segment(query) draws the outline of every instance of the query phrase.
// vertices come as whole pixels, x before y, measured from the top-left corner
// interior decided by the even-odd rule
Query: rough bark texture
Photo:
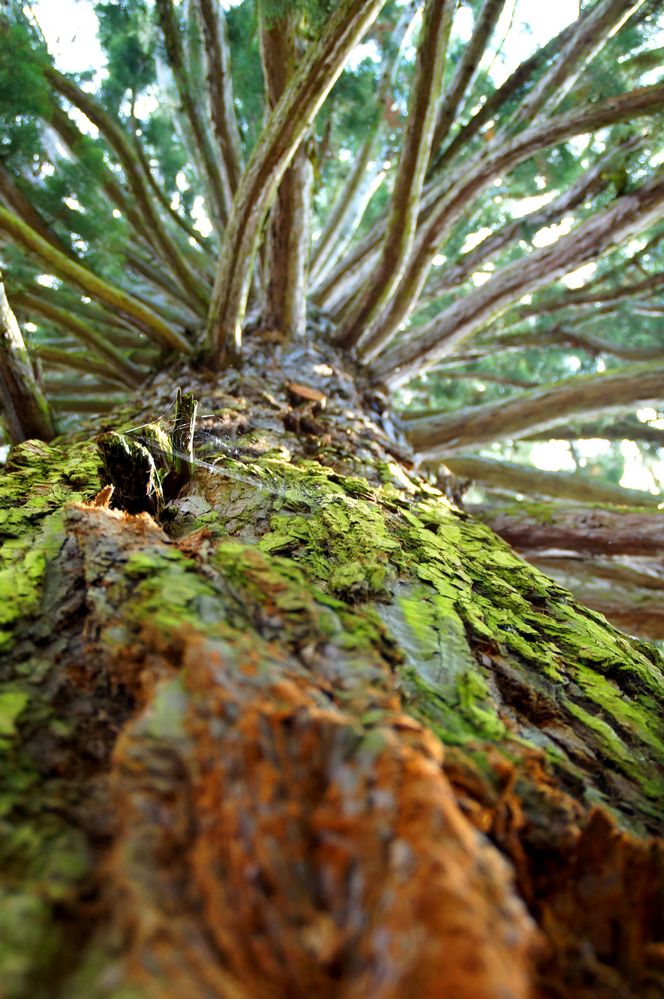
[[[652,556],[664,554],[664,513],[654,512],[584,508],[558,509],[544,505],[538,508],[517,504],[504,510],[488,508],[482,512],[493,530],[520,551],[530,553],[550,549],[591,554],[618,554]]]
[[[455,509],[412,470],[405,445],[390,440],[373,394],[327,347],[262,345],[236,370],[218,378],[181,369],[157,377],[138,403],[73,439],[17,445],[0,482],[2,557],[0,736],[7,757],[0,776],[0,978],[7,997],[233,997],[459,997],[463,999],[546,997],[656,998],[664,987],[664,850],[660,839],[663,792],[662,662],[656,651],[623,636],[518,557],[486,527]],[[174,481],[173,447],[188,450],[179,420],[144,426],[172,402],[175,383],[201,398],[193,474]],[[101,492],[94,433],[110,429],[128,458]],[[132,513],[113,507],[131,494]]]
[[[0,274],[0,399],[10,441],[16,444],[34,435],[49,441],[55,432],[47,401],[36,379],[28,352],[16,319],[9,306]]]

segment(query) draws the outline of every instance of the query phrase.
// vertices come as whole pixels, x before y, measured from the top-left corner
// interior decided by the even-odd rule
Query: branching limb
[[[414,241],[422,189],[432,141],[437,101],[440,93],[452,20],[452,3],[448,0],[429,0],[425,12],[404,140],[391,201],[389,218],[379,261],[370,279],[365,293],[342,321],[336,339],[348,349],[359,342],[371,343],[373,331],[372,324],[398,285]]]
[[[650,360],[664,360],[664,345],[656,344],[652,346],[615,343],[585,332],[582,321],[577,324],[564,322],[557,324],[549,330],[520,332],[494,335],[484,344],[473,344],[472,349],[457,359],[465,363],[478,361],[508,352],[547,347],[571,347],[585,351],[594,356],[608,355],[635,362]],[[485,376],[475,373],[476,378]],[[488,328],[486,333],[490,335],[492,331]]]
[[[79,264],[66,257],[14,215],[0,207],[0,230],[8,235],[11,240],[45,263],[57,275],[72,282],[86,293],[127,317],[131,323],[162,346],[189,354],[193,350],[185,338],[166,323],[150,309],[141,304],[137,299],[110,285]]]
[[[310,50],[301,67],[270,116],[244,174],[234,202],[234,208],[224,239],[209,315],[209,346],[212,365],[219,366],[239,354],[242,324],[262,225],[282,177],[327,95],[338,77],[351,50],[377,16],[384,0],[344,0],[330,19],[320,39]]]
[[[628,366],[618,371],[569,379],[522,393],[510,399],[440,414],[429,419],[407,421],[407,435],[414,448],[425,460],[435,460],[500,440],[517,439],[551,428],[574,417],[587,417],[639,405],[658,405],[662,400],[664,381],[664,366],[649,365]]]
[[[636,418],[629,418],[621,420],[615,420],[609,423],[605,421],[585,423],[575,423],[571,426],[556,426],[550,434],[541,432],[521,438],[525,441],[550,439],[574,441],[588,439],[602,439],[610,441],[630,440],[653,445],[660,448],[664,448],[664,429]]]
[[[240,137],[234,106],[232,83],[230,72],[230,58],[225,19],[219,4],[212,0],[196,0],[204,41],[207,66],[207,78],[211,115],[222,159],[228,179],[229,188],[232,196],[238,188],[243,166],[242,161]]]
[[[529,81],[536,73],[540,67],[559,51],[573,36],[576,26],[573,22],[518,66],[505,82],[484,101],[479,109],[466,124],[461,127],[447,147],[435,159],[429,172],[431,178],[442,173],[463,149],[467,147],[484,126],[501,115],[501,110]]]
[[[374,325],[370,356],[375,356],[385,342],[390,340],[415,307],[425,283],[440,242],[456,221],[497,174],[510,171],[539,150],[554,146],[571,136],[643,114],[656,113],[664,99],[664,83],[638,89],[533,126],[490,152],[478,155],[464,165],[464,170],[441,197],[437,206],[433,206],[417,237],[408,267],[391,301]]]
[[[0,397],[11,441],[15,443],[34,437],[49,441],[54,436],[55,430],[47,402],[37,383],[26,346],[17,322],[10,308],[0,275]]]
[[[636,191],[614,202],[605,210],[592,216],[568,236],[560,239],[553,245],[543,247],[501,269],[492,279],[459,300],[441,313],[415,336],[408,338],[379,361],[376,372],[378,377],[388,378],[392,384],[403,382],[423,367],[450,354],[458,344],[469,337],[509,304],[545,284],[549,284],[581,264],[602,254],[644,228],[660,215],[664,204],[664,173]]]
[[[271,211],[266,243],[265,306],[261,322],[265,328],[278,330],[289,338],[304,336],[306,321],[307,274],[310,244],[313,174],[305,143],[301,143],[281,181]],[[297,64],[299,46],[296,31],[296,21],[294,15],[287,15],[269,23],[261,17],[261,54],[269,108],[273,109],[286,89]]]
[[[156,0],[156,7],[164,39],[168,61],[175,83],[181,104],[186,116],[198,157],[204,170],[204,175],[212,202],[210,207],[220,239],[229,214],[232,195],[229,187],[225,187],[218,163],[211,145],[199,103],[194,98],[194,89],[187,68],[180,33],[180,25],[172,0]]]
[[[443,97],[437,118],[431,147],[434,154],[440,147],[455,120],[460,105],[483,56],[490,37],[505,6],[506,0],[485,0],[478,16],[470,40],[466,46],[451,83]]]

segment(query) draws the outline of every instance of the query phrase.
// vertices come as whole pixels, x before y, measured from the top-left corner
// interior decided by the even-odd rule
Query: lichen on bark
[[[664,889],[661,842],[650,839],[662,818],[662,662],[655,650],[622,635],[517,556],[486,527],[450,505],[409,463],[364,403],[363,387],[330,350],[302,346],[261,348],[241,373],[228,372],[213,385],[182,369],[183,388],[196,389],[202,401],[193,477],[154,517],[92,502],[100,484],[93,439],[18,446],[0,481],[3,552],[3,645],[0,734],[8,759],[0,802],[0,867],[6,947],[0,959],[8,996],[300,995],[419,995],[521,996],[562,987],[570,994],[591,976],[603,995],[650,994],[663,983],[656,959],[660,929],[649,917]],[[331,402],[308,433],[286,386],[294,376],[324,390]],[[167,387],[159,381],[132,418],[136,427],[164,411]],[[625,945],[610,948],[608,891],[625,922],[612,930]],[[116,429],[125,435],[132,425],[127,413]]]

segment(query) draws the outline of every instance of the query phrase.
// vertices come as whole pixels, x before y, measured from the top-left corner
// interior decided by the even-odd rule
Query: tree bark
[[[519,551],[530,557],[535,553],[550,550],[577,552],[593,555],[606,554],[649,556],[664,555],[664,513],[586,508],[566,508],[549,504],[538,504],[535,508],[527,503],[516,503],[506,508],[490,506],[472,507],[472,512],[480,516],[498,534]]]
[[[11,443],[19,443],[33,436],[48,441],[54,436],[55,430],[47,402],[36,380],[29,355],[19,327],[8,303],[2,278],[0,274],[0,400]]]
[[[180,368],[179,379],[199,396],[202,414],[186,476],[173,463],[188,448],[181,396],[172,418],[149,424],[173,399],[161,374],[100,442],[106,459],[101,480],[94,442],[83,434],[49,447],[35,440],[15,447],[0,481],[0,517],[7,540],[0,552],[1,631],[0,737],[9,763],[3,767],[0,869],[3,986],[9,999],[85,999],[110,995],[287,999],[312,995],[489,999],[560,995],[644,996],[664,986],[660,960],[664,867],[661,832],[664,677],[659,653],[619,633],[518,557],[485,526],[458,511],[396,456],[399,449],[366,404],[363,380],[337,353],[322,345],[258,345],[238,370],[212,379]]]
[[[241,327],[249,291],[254,260],[258,247],[261,227],[284,174],[324,100],[336,81],[352,48],[376,18],[384,0],[363,0],[353,3],[345,0],[329,21],[320,38],[308,54],[297,74],[270,115],[244,174],[234,202],[234,206],[222,247],[208,319],[209,363],[219,368],[240,354]]]
[[[664,199],[664,177],[660,176],[630,194],[618,199],[603,211],[598,212],[567,236],[550,246],[545,246],[502,268],[486,283],[455,302],[419,331],[412,330],[409,339],[385,353],[376,366],[378,376],[395,384],[405,382],[415,371],[444,357],[518,298],[554,281],[586,261],[597,258],[626,240],[643,226],[647,228],[661,216]]]
[[[301,143],[280,183],[270,215],[266,247],[266,273],[265,306],[261,323],[267,330],[276,330],[285,338],[303,337],[305,333],[307,282],[310,247],[313,171],[305,143]],[[262,20],[261,31],[261,51],[268,106],[270,110],[277,104],[295,72],[300,52],[301,42],[297,39],[296,14],[287,14],[270,24]]]
[[[615,506],[655,507],[661,502],[660,498],[641,490],[628,489],[578,472],[550,472],[526,465],[475,456],[455,456],[445,460],[445,465],[457,476],[481,482],[500,490],[521,493],[528,496],[540,496],[568,500],[579,503]],[[545,436],[548,441],[557,434],[555,429]]]
[[[661,394],[663,370],[650,365],[624,367],[614,372],[569,379],[540,388],[526,391],[509,400],[486,404],[443,413],[432,417],[407,421],[407,434],[412,446],[427,460],[438,459],[496,441],[523,437],[548,428],[577,415],[582,417],[628,406],[635,403],[658,404]]]

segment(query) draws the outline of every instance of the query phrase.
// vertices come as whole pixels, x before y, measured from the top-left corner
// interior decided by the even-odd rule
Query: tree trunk
[[[460,997],[656,997],[663,993],[664,850],[656,835],[662,817],[662,662],[656,651],[622,635],[515,554],[485,526],[453,508],[411,469],[406,444],[390,440],[372,392],[329,347],[257,343],[239,371],[198,375],[183,366],[144,389],[141,400],[67,442],[18,444],[0,481],[0,515],[7,541],[2,551],[0,736],[6,755],[0,800],[0,978],[7,997],[233,997]],[[189,481],[191,407],[184,395],[158,426],[145,423],[168,409],[176,384],[201,399]],[[99,441],[106,461],[100,480],[95,433],[116,427]]]

